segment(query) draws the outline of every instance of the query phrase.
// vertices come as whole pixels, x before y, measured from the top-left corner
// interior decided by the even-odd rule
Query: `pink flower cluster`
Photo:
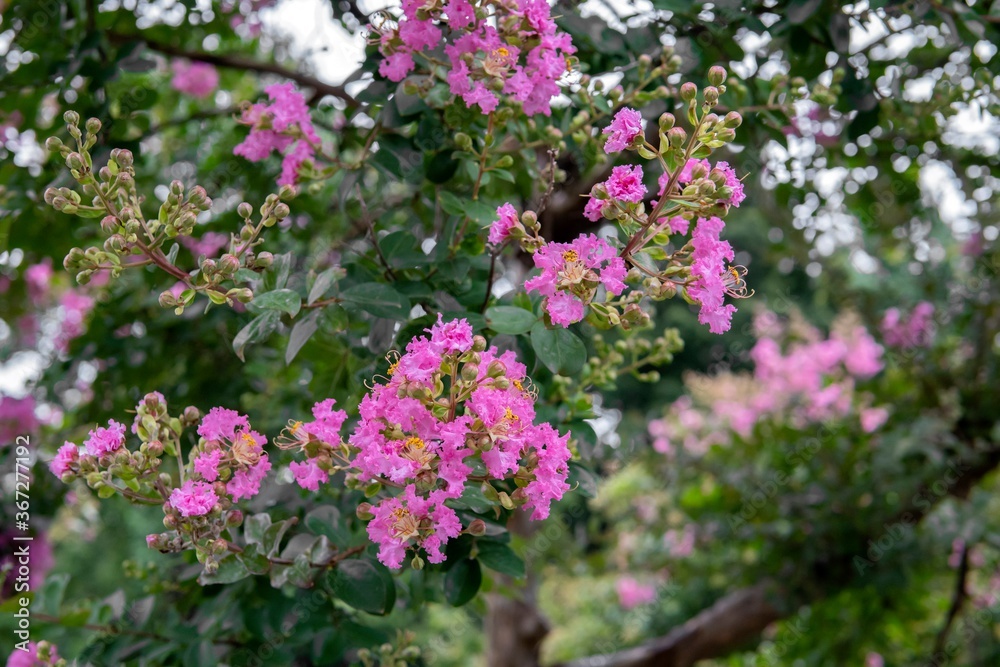
[[[885,313],[880,327],[884,339],[887,345],[894,348],[911,349],[930,346],[933,340],[934,332],[933,316],[935,311],[934,305],[929,302],[923,301],[916,305],[908,317],[904,317],[898,308],[890,308]]]
[[[740,276],[734,269],[728,269],[725,263],[733,261],[734,255],[731,245],[726,241],[721,241],[720,236],[725,224],[719,217],[700,218],[692,234],[691,273],[693,280],[687,289],[688,295],[700,304],[699,322],[708,325],[711,332],[718,334],[724,333],[730,329],[732,316],[737,311],[734,305],[724,303],[726,294],[734,294],[733,290],[738,287]]]
[[[250,133],[245,140],[234,148],[234,153],[253,162],[263,161],[274,151],[283,153],[282,172],[278,180],[278,185],[294,185],[305,162],[314,158],[316,146],[321,143],[312,123],[304,97],[289,83],[269,85],[265,90],[271,100],[270,104],[254,104],[243,110],[241,122],[251,127]]]
[[[550,100],[559,93],[558,81],[568,69],[568,59],[575,51],[569,35],[558,30],[546,0],[498,0],[484,1],[474,6],[467,0],[449,0],[430,9],[420,0],[404,0],[402,7],[404,15],[397,28],[383,32],[380,42],[380,51],[385,57],[379,69],[381,75],[393,81],[400,81],[416,68],[414,57],[432,51],[445,39],[444,49],[451,66],[446,77],[452,94],[460,96],[469,108],[477,104],[483,113],[490,113],[499,105],[501,92],[511,102],[522,103],[525,115],[551,114]]]
[[[169,506],[184,517],[203,516],[211,512],[221,499],[222,488],[233,502],[250,498],[258,494],[263,480],[272,467],[268,454],[262,449],[267,443],[266,437],[250,428],[248,418],[235,411],[215,406],[203,417],[197,431],[201,439],[197,448],[190,453],[189,477],[182,486],[174,489],[170,495]]]
[[[88,439],[83,442],[88,454],[94,457],[98,458],[116,451],[124,445],[125,433],[125,426],[113,420],[110,420],[107,427],[99,427],[90,431]]]
[[[196,98],[206,98],[216,90],[219,84],[219,76],[215,67],[210,64],[202,62],[192,62],[181,60],[177,60],[172,63],[173,77],[171,81],[171,87],[178,91]]]
[[[319,485],[329,482],[329,473],[332,468],[332,451],[342,442],[340,431],[348,415],[342,410],[334,410],[335,400],[331,398],[315,404],[312,409],[314,421],[308,422],[292,422],[286,431],[290,434],[283,441],[279,438],[278,445],[284,449],[298,449],[305,452],[307,459],[303,462],[292,462],[289,467],[296,481],[302,488],[317,492]]]
[[[724,445],[730,442],[733,434],[745,438],[750,437],[756,424],[763,419],[778,419],[798,427],[831,419],[844,419],[854,414],[865,432],[874,432],[888,420],[889,412],[886,407],[870,407],[870,397],[856,391],[856,381],[871,378],[883,369],[882,349],[863,326],[854,324],[836,328],[827,339],[813,329],[806,330],[807,339],[783,347],[780,341],[785,332],[773,314],[767,313],[758,318],[758,331],[764,333],[749,354],[755,365],[753,377],[730,375],[699,379],[699,394],[712,396],[706,406],[695,405],[689,396],[683,396],[672,405],[665,419],[651,421],[649,426],[654,448],[663,454],[672,454],[678,444],[693,455],[701,456],[714,444]]]
[[[441,317],[425,336],[412,339],[403,355],[390,367],[388,382],[375,385],[360,404],[360,421],[347,441],[358,451],[352,462],[361,482],[379,481],[388,486],[403,488],[399,495],[383,500],[373,509],[368,529],[369,537],[379,545],[379,559],[389,567],[399,568],[407,548],[422,548],[432,564],[444,561],[443,546],[463,530],[457,514],[445,501],[461,496],[473,470],[472,461],[481,461],[489,479],[502,480],[514,474],[525,482],[510,498],[533,511],[532,519],[546,519],[551,501],[561,498],[568,488],[569,434],[561,436],[548,424],[535,425],[534,396],[525,387],[525,367],[517,361],[513,352],[488,349],[465,320],[442,321]]]
[[[489,230],[488,239],[489,243],[498,246],[505,242],[511,235],[512,230],[523,227],[522,226],[516,211],[510,203],[505,203],[497,208],[496,212],[498,217],[491,225]]]
[[[541,274],[525,282],[525,289],[530,292],[535,290],[545,297],[545,307],[553,322],[566,327],[585,318],[588,304],[594,299],[598,285],[603,285],[609,294],[620,295],[625,288],[626,266],[615,250],[608,242],[593,235],[582,235],[570,243],[549,243],[541,247],[533,256],[535,266],[541,270]]]

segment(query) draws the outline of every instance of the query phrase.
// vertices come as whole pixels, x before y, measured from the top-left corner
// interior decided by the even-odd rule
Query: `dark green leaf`
[[[291,330],[285,356],[286,364],[290,364],[299,351],[317,330],[319,325],[320,312],[315,310],[297,322]]]
[[[478,561],[466,558],[455,563],[448,571],[445,577],[444,587],[445,597],[449,604],[457,607],[465,604],[471,600],[479,590],[482,580],[481,568]]]
[[[364,283],[345,290],[340,296],[345,303],[353,303],[370,314],[391,319],[402,320],[408,317],[411,307],[409,299],[387,285],[379,283]]]
[[[240,331],[233,340],[233,349],[240,360],[245,362],[244,350],[250,344],[264,340],[275,331],[280,322],[280,313],[272,311],[262,313],[255,318]]]
[[[386,569],[370,559],[345,560],[338,564],[336,569],[330,574],[330,585],[334,594],[352,607],[372,614],[383,615],[391,611],[395,603],[396,594],[394,581]]]
[[[527,333],[539,318],[532,312],[515,306],[494,306],[486,310],[486,316],[489,327],[498,333],[514,335]]]
[[[477,544],[478,550],[477,559],[484,565],[498,572],[518,578],[525,576],[525,563],[507,544],[501,542],[480,540]]]
[[[586,359],[586,349],[583,342],[576,334],[559,326],[548,330],[541,321],[532,326],[530,335],[533,348],[541,361],[551,372],[569,376],[574,375],[581,370]]]
[[[213,574],[208,574],[203,571],[198,580],[201,585],[218,584],[229,584],[240,580],[250,575],[250,572],[241,560],[234,555],[228,555],[219,562],[218,570]]]

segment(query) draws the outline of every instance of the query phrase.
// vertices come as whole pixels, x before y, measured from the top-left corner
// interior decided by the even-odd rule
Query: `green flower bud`
[[[238,214],[244,219],[250,218],[253,213],[253,209],[251,205],[247,202],[243,202],[238,205],[237,210]]]
[[[80,121],[80,117],[78,113],[72,110],[68,110],[63,114],[63,118],[65,122],[69,125],[74,126],[78,126]]]
[[[722,84],[726,81],[727,75],[726,69],[720,66],[714,66],[709,69],[708,76],[709,83],[713,86],[718,86]]]
[[[90,134],[95,134],[99,133],[102,127],[102,124],[100,120],[92,117],[87,120],[85,126],[86,131]]]
[[[697,96],[698,88],[693,82],[685,82],[680,89],[680,96],[685,102],[689,102]]]

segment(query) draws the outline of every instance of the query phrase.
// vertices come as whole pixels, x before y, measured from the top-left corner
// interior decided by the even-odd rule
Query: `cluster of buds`
[[[643,382],[657,383],[660,378],[659,372],[654,369],[643,371],[643,368],[670,363],[676,353],[683,349],[683,342],[677,329],[666,329],[661,335],[651,340],[643,336],[627,336],[611,343],[598,334],[591,339],[593,344],[593,354],[584,368],[579,384],[584,386],[615,387],[619,377],[628,374]]]
[[[50,137],[45,144],[51,152],[61,154],[81,191],[64,187],[47,189],[44,200],[60,212],[85,218],[101,218],[100,227],[106,239],[101,246],[71,249],[64,260],[64,267],[75,274],[80,285],[89,282],[97,272],[108,271],[112,277],[118,277],[124,269],[154,264],[176,279],[179,287],[162,293],[159,299],[161,306],[175,309],[179,315],[201,292],[216,305],[250,302],[254,296],[251,290],[239,284],[237,273],[242,268],[259,273],[272,265],[272,254],[259,249],[262,231],[287,218],[290,213],[289,205],[281,200],[295,195],[291,186],[283,186],[279,194],[269,194],[260,209],[260,221],[253,223],[251,205],[243,202],[237,210],[244,222],[239,234],[231,236],[229,251],[219,258],[200,258],[199,270],[193,274],[174,265],[174,254],[162,252],[165,244],[179,237],[189,237],[195,233],[198,220],[212,208],[213,203],[202,186],[187,188],[178,179],[172,182],[155,218],[145,219],[142,209],[144,198],[136,189],[134,157],[130,151],[116,148],[111,151],[107,163],[95,173],[91,151],[96,144],[101,127],[99,119],[91,118],[85,123],[85,134],[79,127],[80,117],[75,111],[64,113],[67,130],[76,143],[75,150],[56,137]]]
[[[152,392],[139,401],[131,431],[140,438],[139,448],[129,449],[126,445],[126,426],[111,419],[107,426],[91,430],[81,452],[76,444],[68,442],[61,447],[49,469],[67,484],[81,478],[104,499],[118,493],[137,502],[155,504],[162,502],[162,493],[170,483],[170,475],[159,473],[164,453],[171,456],[176,455],[185,420],[198,416],[195,408],[187,408],[184,418],[170,417],[166,409],[166,402],[158,392]]]

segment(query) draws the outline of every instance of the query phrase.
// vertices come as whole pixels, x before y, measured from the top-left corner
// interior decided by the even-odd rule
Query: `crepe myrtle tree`
[[[989,11],[948,6],[843,9],[812,1],[740,9],[664,1],[643,14],[607,16],[542,0],[415,2],[366,15],[351,1],[331,7],[337,25],[364,37],[366,57],[341,86],[308,72],[294,42],[266,24],[271,2],[165,3],[62,3],[8,2],[2,22],[11,32],[4,75],[2,234],[3,346],[18,387],[0,400],[4,458],[34,462],[30,518],[6,532],[33,534],[32,634],[15,646],[7,664],[435,664],[462,650],[462,633],[434,634],[435,609],[468,605],[484,614],[490,665],[525,665],[583,657],[554,640],[544,657],[546,581],[575,585],[542,563],[584,564],[594,548],[635,570],[616,584],[621,607],[680,600],[684,618],[664,610],[676,630],[650,621],[637,636],[574,643],[589,665],[685,664],[738,651],[798,607],[854,580],[837,567],[829,578],[790,565],[822,560],[774,525],[821,526],[823,545],[841,535],[837,517],[854,491],[847,468],[827,485],[844,494],[832,516],[797,506],[803,473],[833,455],[822,439],[792,463],[774,448],[836,422],[861,444],[907,419],[890,403],[907,395],[883,377],[885,348],[936,351],[906,354],[898,372],[958,377],[987,352],[958,344],[993,327],[990,274],[977,279],[970,310],[905,306],[886,313],[879,340],[850,312],[826,333],[757,316],[754,380],[706,380],[668,409],[650,403],[675,356],[746,344],[742,298],[807,298],[790,292],[765,225],[733,237],[730,218],[787,206],[791,191],[812,189],[804,179],[779,179],[782,145],[832,146],[843,131],[878,148],[882,121],[911,133],[902,143],[941,137],[942,127],[912,126],[851,48],[851,32],[875,21],[898,33],[918,21],[951,25],[964,41],[996,25]],[[748,567],[719,590],[718,575],[741,561],[727,549],[704,561],[712,584],[662,601],[652,583],[668,581],[663,565],[722,533],[773,567]],[[967,463],[962,490],[986,476],[998,459],[980,411],[936,415],[935,427],[957,439],[952,458]],[[745,483],[743,451],[784,475],[727,522],[711,488]],[[612,455],[594,425],[610,419],[603,405],[631,397],[654,420]],[[861,231],[887,244],[885,271],[899,277],[900,249],[924,237],[893,234],[876,214]],[[972,103],[989,77],[968,64],[969,84],[943,85],[937,111]],[[572,539],[591,514],[617,522],[622,542]],[[870,501],[850,536],[859,539],[893,509]],[[933,297],[967,286],[969,269],[959,259]],[[662,549],[644,552],[629,538],[645,528],[664,533]],[[775,63],[771,72],[740,62],[748,54]],[[957,483],[909,518],[918,524]],[[547,523],[555,536],[542,547],[530,537]],[[606,495],[638,468],[638,486]],[[75,564],[48,576],[53,554]],[[751,47],[746,31],[769,35],[767,46]],[[967,573],[971,546],[962,545],[958,569]],[[955,337],[935,348],[937,330],[949,327]],[[852,306],[845,280],[836,305]],[[917,488],[934,481],[906,469]],[[979,257],[992,239],[981,225]],[[816,165],[791,164],[815,177]]]

